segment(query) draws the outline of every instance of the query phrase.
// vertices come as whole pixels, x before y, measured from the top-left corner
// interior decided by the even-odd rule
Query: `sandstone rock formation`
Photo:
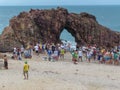
[[[79,14],[73,13],[69,13],[66,9],[57,7],[59,8],[55,9],[47,10],[37,10],[39,9],[34,10],[32,9],[28,12],[22,12],[17,16],[13,17],[10,21],[10,22],[9,26],[5,28],[0,37],[0,48],[2,51],[5,47],[7,51],[8,50],[9,50],[15,46],[19,46],[22,45],[26,46],[29,42],[35,43],[39,41],[42,42],[51,42],[56,43],[60,42],[60,38],[61,32],[65,29],[72,34],[73,37],[75,37],[75,41],[76,41],[78,45],[89,44],[95,44],[98,46],[102,46],[111,47],[120,43],[120,34],[119,32],[115,32],[99,24],[96,20],[95,16],[89,14],[84,12]]]

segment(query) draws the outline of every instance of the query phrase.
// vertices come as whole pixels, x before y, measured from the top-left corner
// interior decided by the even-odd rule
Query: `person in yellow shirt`
[[[28,76],[29,66],[27,62],[26,60],[23,68],[24,79],[28,79]]]
[[[60,51],[60,58],[64,60],[64,57],[65,51],[63,47]]]

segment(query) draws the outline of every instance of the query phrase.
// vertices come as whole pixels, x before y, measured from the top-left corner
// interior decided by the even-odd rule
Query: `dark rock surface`
[[[43,10],[37,10],[39,9],[34,10],[32,9],[28,12],[22,12],[17,16],[13,17],[10,21],[10,22],[9,26],[5,28],[0,37],[0,51],[6,50],[11,50],[14,46],[18,46],[22,45],[26,46],[27,44],[32,42],[34,44],[39,41],[42,42],[51,42],[56,43],[60,42],[60,35],[64,28],[65,29],[66,29],[71,33],[78,45],[89,44],[95,44],[98,46],[100,46],[111,47],[119,44],[120,40],[120,34],[119,32],[115,32],[101,25],[96,21],[96,17],[87,13],[84,12],[79,14],[71,13],[68,12],[67,9],[61,8],[58,7],[57,9]]]

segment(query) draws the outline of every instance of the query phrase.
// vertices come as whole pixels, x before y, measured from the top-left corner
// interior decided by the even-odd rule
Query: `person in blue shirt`
[[[48,60],[51,61],[52,50],[50,49],[48,49],[47,52],[48,56]]]

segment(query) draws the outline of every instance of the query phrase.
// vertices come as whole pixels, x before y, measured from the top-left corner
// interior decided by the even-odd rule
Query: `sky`
[[[17,5],[21,5],[19,6],[23,5],[21,6],[28,5],[120,5],[120,0],[0,0],[0,6],[12,5],[16,6]]]

